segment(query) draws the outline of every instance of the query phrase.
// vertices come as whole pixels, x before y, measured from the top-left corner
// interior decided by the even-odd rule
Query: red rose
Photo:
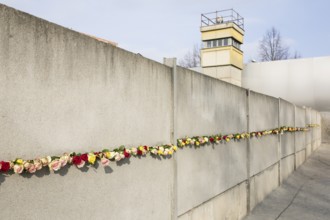
[[[137,155],[142,155],[142,151],[141,150],[137,150]]]
[[[88,160],[88,156],[85,152],[85,154],[83,154],[80,156],[83,161],[87,162]]]
[[[73,156],[72,162],[74,165],[78,165],[81,164],[82,160],[80,156]]]
[[[124,149],[124,154],[125,158],[129,158],[131,155],[125,150]]]
[[[224,141],[227,137],[228,136],[223,136]]]
[[[1,169],[0,170],[3,172],[7,172],[10,168],[10,164],[11,163],[2,161],[0,162],[1,166]]]
[[[145,145],[144,148],[147,152],[148,148],[147,145],[146,147]]]
[[[214,142],[214,138],[210,137],[212,138],[209,139],[212,144]]]

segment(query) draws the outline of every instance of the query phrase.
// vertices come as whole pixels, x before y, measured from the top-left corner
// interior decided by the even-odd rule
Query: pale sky
[[[291,47],[293,53],[296,49],[304,57],[330,56],[330,0],[324,0],[216,0],[169,0],[165,1],[155,0],[123,0],[119,1],[111,0],[0,0],[1,3],[71,29],[96,36],[116,42],[118,46],[157,61],[162,62],[163,57],[175,57],[180,58],[196,44],[200,44],[200,15],[203,13],[232,8],[236,10],[245,20],[245,41],[242,48],[246,62],[251,59],[258,60],[258,43],[267,29],[273,26],[279,30],[286,44]]]

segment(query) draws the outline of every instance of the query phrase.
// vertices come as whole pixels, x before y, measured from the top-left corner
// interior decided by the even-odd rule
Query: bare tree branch
[[[200,66],[200,48],[198,44],[195,44],[193,47],[192,51],[188,51],[184,56],[183,58],[179,60],[179,65],[186,68],[190,68]]]
[[[289,51],[289,47],[283,44],[281,35],[279,31],[273,27],[271,29],[266,32],[259,44],[259,54],[261,61],[267,61],[282,60],[289,59],[290,55]]]

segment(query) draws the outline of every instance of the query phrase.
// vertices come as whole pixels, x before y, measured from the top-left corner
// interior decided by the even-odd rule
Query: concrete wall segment
[[[201,135],[209,135],[221,133],[226,134],[246,132],[247,126],[246,91],[238,87],[186,69],[178,68],[178,100],[177,111],[178,136],[181,137]],[[178,153],[178,213],[180,215],[199,205],[205,201],[214,197],[231,187],[243,181],[247,178],[246,167],[246,141],[242,141],[196,148],[190,148]]]
[[[285,126],[289,126],[294,127],[295,123],[295,106],[291,103],[285,100],[281,99],[280,100],[280,112],[279,117],[280,121],[279,123],[279,127]],[[294,153],[294,134],[292,133],[286,133],[282,135],[281,136],[281,157],[284,157],[293,153]]]
[[[294,170],[295,159],[294,155],[289,155],[291,156],[288,156],[282,159],[281,162],[280,167],[281,165],[281,180],[285,180]]]
[[[321,127],[322,131],[321,131],[322,133],[322,142],[325,143],[330,143],[330,112],[321,112],[321,119],[322,129]]]
[[[250,102],[249,106],[250,110],[250,131],[258,131],[267,130],[271,129],[278,128],[279,118],[279,104],[278,99],[268,96],[251,91],[250,96]],[[279,144],[277,135],[271,135],[260,138],[252,138],[250,141],[250,175],[252,176],[262,171],[277,162],[279,158],[278,151],[278,144]]]
[[[251,122],[250,127],[251,131],[259,131],[264,130],[273,129],[278,127],[278,121],[279,117],[278,110],[278,99],[277,99],[273,97],[251,91],[250,96],[250,120]]]
[[[297,127],[305,127],[306,125],[306,113],[305,109],[300,107],[296,106],[295,121],[296,128]],[[296,152],[306,148],[306,132],[295,132],[295,142]]]
[[[250,193],[251,201],[250,208],[251,210],[259,203],[273,190],[279,186],[278,183],[278,178],[279,172],[278,174],[279,169],[278,168],[279,164],[274,164],[274,165],[268,168],[262,172],[255,176],[251,178],[250,189]]]
[[[5,30],[0,32],[1,39],[8,38],[8,41],[1,41],[1,54],[0,97],[2,121],[0,129],[1,136],[0,145],[6,146],[2,153],[3,159],[11,159],[15,156],[30,158],[35,157],[38,151],[40,155],[62,153],[60,150],[68,151],[73,150],[91,150],[97,147],[112,147],[124,144],[131,145],[169,143],[170,113],[167,109],[171,108],[171,69],[165,66],[108,44],[103,43],[83,35],[39,19],[26,14],[17,14],[8,9],[1,7],[1,28],[6,29],[10,23],[10,29],[9,33]],[[13,148],[19,149],[19,155],[13,155]]]
[[[83,152],[116,147],[123,144],[129,146],[161,144],[171,143],[171,120],[173,116],[170,110],[172,106],[172,75],[171,68],[116,47],[13,9],[0,5],[0,138],[1,160],[10,160],[20,157],[27,159],[49,155],[56,155],[72,151]],[[86,219],[132,219],[132,215],[143,219],[171,219],[174,183],[174,160],[161,160],[150,158],[132,158],[129,163],[112,164],[110,169],[105,170],[100,167],[81,170],[73,168],[52,174],[44,170],[37,175],[13,175],[8,177],[1,175],[0,186],[1,207],[7,207],[0,214],[0,219],[41,219],[71,219],[75,218]]]

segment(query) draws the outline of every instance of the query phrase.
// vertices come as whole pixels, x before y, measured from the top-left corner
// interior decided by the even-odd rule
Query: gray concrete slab
[[[291,175],[280,187],[275,190],[262,202],[244,219],[247,220],[288,219],[292,220],[297,219],[301,220],[306,219],[330,219],[330,144],[323,144],[320,148],[313,153],[310,158]]]

